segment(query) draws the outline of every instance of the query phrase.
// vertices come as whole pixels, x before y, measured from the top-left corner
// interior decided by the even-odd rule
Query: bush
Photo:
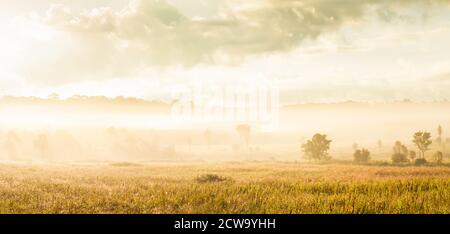
[[[419,166],[424,165],[427,163],[426,159],[422,158],[419,158],[415,160],[415,165]]]
[[[231,181],[231,179],[214,174],[203,174],[205,175],[201,175],[196,178],[196,181],[200,183],[213,183],[218,182]]]
[[[392,159],[393,163],[397,164],[398,163],[404,163],[409,162],[409,161],[406,154],[398,153],[396,153],[392,155]]]

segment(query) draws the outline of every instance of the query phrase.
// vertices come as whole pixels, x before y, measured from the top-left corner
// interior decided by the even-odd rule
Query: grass
[[[0,213],[190,213],[445,213],[450,214],[450,168],[442,166],[418,167],[411,166],[405,167],[340,164],[309,164],[277,162],[240,162],[236,163],[154,164],[120,164],[82,165],[0,165]]]

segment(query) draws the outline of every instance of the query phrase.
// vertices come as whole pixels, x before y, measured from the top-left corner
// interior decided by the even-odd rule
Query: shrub
[[[205,175],[201,175],[196,178],[196,181],[200,183],[212,183],[219,182],[230,181],[231,179],[221,176],[214,174],[203,174]]]
[[[409,161],[407,157],[407,155],[400,153],[396,153],[392,155],[392,159],[393,163],[404,163]]]
[[[427,163],[426,159],[422,158],[419,158],[415,160],[415,165],[419,166],[424,165]]]

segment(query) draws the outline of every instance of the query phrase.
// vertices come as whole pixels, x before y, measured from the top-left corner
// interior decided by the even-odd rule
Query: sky
[[[12,1],[0,0],[0,95],[29,96],[45,97],[52,93],[58,93],[62,98],[74,95],[107,96],[127,96],[151,99],[170,99],[171,90],[175,87],[196,80],[208,82],[257,82],[261,79],[274,79],[280,90],[281,100],[285,103],[314,102],[336,102],[349,100],[378,102],[408,99],[420,101],[432,101],[450,99],[450,17],[450,0],[362,0],[358,1],[342,0],[79,0],[20,0]]]

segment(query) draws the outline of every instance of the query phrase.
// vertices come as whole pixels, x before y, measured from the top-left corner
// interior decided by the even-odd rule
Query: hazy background
[[[327,134],[332,141],[330,155],[335,159],[351,159],[354,148],[368,148],[372,154],[372,160],[390,160],[394,141],[400,140],[412,150],[417,150],[412,143],[412,134],[417,131],[431,131],[433,141],[438,137],[437,129],[440,124],[443,129],[443,145],[432,144],[432,151],[440,150],[446,153],[446,144],[450,144],[450,140],[446,130],[450,127],[449,115],[450,106],[449,102],[431,103],[397,102],[393,103],[360,103],[352,102],[328,104],[306,104],[290,106],[283,106],[280,110],[280,121],[279,128],[268,131],[259,124],[250,123],[250,131],[248,141],[237,130],[238,122],[177,122],[172,118],[169,104],[158,102],[151,102],[138,99],[79,98],[56,100],[21,98],[6,98],[0,101],[0,161],[45,162],[51,161],[55,162],[132,161],[146,162],[155,161],[193,161],[276,160],[303,161],[300,145],[317,133]]]
[[[299,146],[316,132],[327,134],[333,141],[331,153],[336,158],[351,157],[353,143],[371,149],[374,156],[388,158],[394,141],[401,140],[410,147],[413,132],[423,130],[430,131],[435,139],[438,125],[442,125],[445,134],[449,127],[450,69],[450,0],[361,0],[357,1],[337,0],[99,0],[60,0],[10,1],[0,0],[0,157],[4,160],[207,160],[262,159],[297,160],[301,155]],[[172,95],[178,87],[188,85],[195,81],[217,84],[230,83],[256,85],[267,79],[277,81],[273,88],[279,89],[280,127],[270,132],[251,122],[249,145],[235,129],[241,122],[217,123],[173,123],[169,113],[177,98]]]

